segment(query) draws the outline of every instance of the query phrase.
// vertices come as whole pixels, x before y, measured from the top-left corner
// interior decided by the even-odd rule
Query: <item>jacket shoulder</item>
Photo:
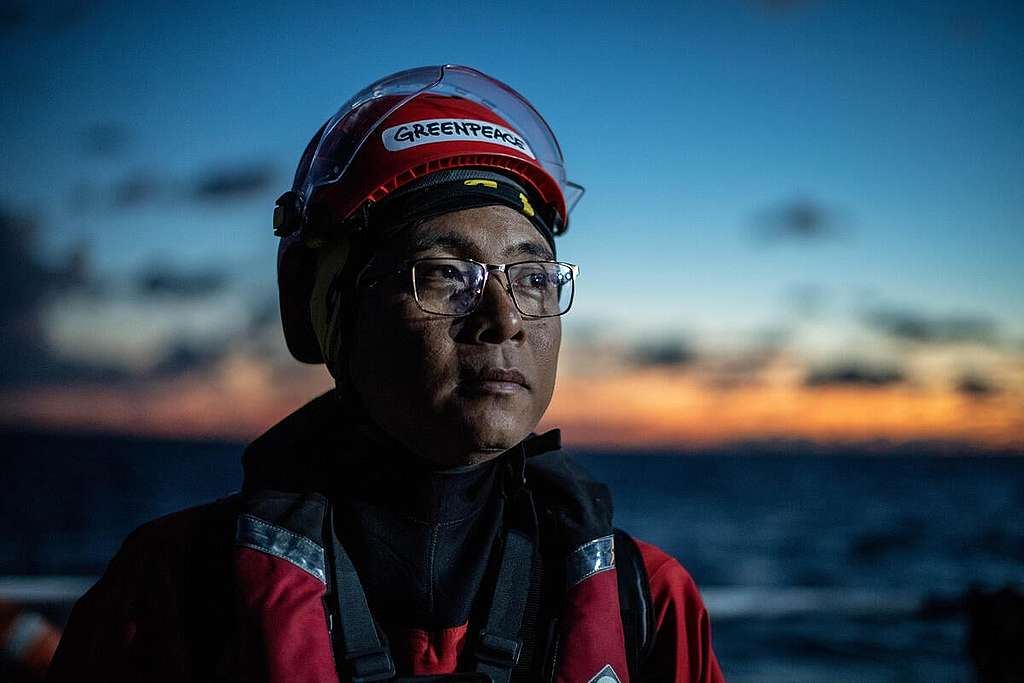
[[[144,523],[132,531],[126,538],[119,553],[161,548],[172,549],[189,547],[199,542],[212,531],[218,531],[217,527],[222,524],[232,523],[240,510],[240,495],[236,493],[216,500],[169,513]]]
[[[230,554],[238,496],[232,496],[164,515],[140,526],[128,535],[97,583],[75,603],[51,666],[48,681],[81,680],[106,672],[107,681],[135,680],[138,676],[136,665],[143,661],[161,662],[167,675],[159,680],[187,680],[186,659],[167,658],[167,652],[191,652],[190,662],[206,661],[214,652],[222,637],[217,631],[229,625],[220,614],[226,611],[224,585],[229,580]]]
[[[652,585],[652,593],[654,584],[664,587],[671,586],[679,589],[682,594],[695,596],[699,599],[699,593],[696,583],[686,568],[675,558],[664,551],[656,545],[634,538],[644,563],[645,568]]]
[[[712,646],[710,618],[697,585],[690,573],[679,561],[655,545],[635,539],[648,574],[656,626],[654,648],[646,667],[653,680],[665,680],[680,683],[686,682],[719,683],[724,680]]]
[[[227,497],[170,513],[144,523],[128,534],[98,582],[79,602],[86,603],[122,603],[122,608],[145,600],[146,595],[153,596],[164,590],[164,596],[181,593],[186,576],[202,563],[217,559],[230,550],[239,503],[237,493]]]

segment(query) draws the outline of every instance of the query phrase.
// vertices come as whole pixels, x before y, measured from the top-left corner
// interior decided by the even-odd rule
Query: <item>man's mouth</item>
[[[485,368],[480,371],[472,374],[463,381],[463,385],[472,392],[486,393],[504,395],[512,395],[530,388],[529,384],[522,372],[514,368]]]

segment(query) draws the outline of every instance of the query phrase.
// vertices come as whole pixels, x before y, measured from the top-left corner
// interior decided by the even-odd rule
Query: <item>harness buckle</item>
[[[478,660],[504,668],[512,668],[518,662],[522,647],[522,642],[517,639],[510,639],[481,630],[477,644],[476,655]]]
[[[351,683],[368,683],[389,680],[395,677],[396,673],[395,666],[388,652],[384,649],[350,655],[348,662],[351,672]]]

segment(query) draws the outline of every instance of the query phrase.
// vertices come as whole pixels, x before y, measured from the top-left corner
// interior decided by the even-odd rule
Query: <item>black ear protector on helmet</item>
[[[273,234],[278,237],[284,237],[293,233],[299,229],[302,218],[302,205],[301,200],[296,192],[289,190],[280,195],[275,202],[273,217]]]

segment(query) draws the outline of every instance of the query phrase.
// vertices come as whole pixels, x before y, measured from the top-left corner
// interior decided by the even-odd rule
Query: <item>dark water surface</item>
[[[987,457],[747,455],[718,453],[713,455],[580,454],[581,460],[614,490],[617,525],[679,557],[704,591],[711,611],[715,648],[730,681],[971,681],[970,665],[964,653],[965,625],[957,616],[922,619],[916,608],[930,598],[955,598],[973,584],[994,589],[1024,579],[1024,459]],[[240,487],[240,445],[0,432],[0,466],[6,485],[0,500],[0,575],[64,574],[97,575],[131,529],[156,516],[230,493]]]

